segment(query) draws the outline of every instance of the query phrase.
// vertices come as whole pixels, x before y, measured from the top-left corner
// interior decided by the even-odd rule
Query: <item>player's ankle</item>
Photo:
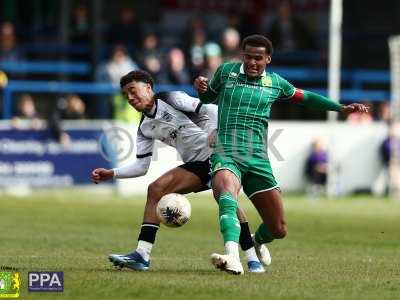
[[[150,256],[153,244],[145,241],[139,240],[138,245],[136,251],[137,252],[141,255],[144,260],[148,261],[150,258]]]
[[[240,260],[239,251],[239,244],[237,242],[231,241],[227,241],[225,244],[225,250],[226,254],[227,254],[234,257],[238,260]]]
[[[260,262],[259,261],[256,251],[254,247],[252,247],[250,248],[246,250],[245,250],[247,261],[256,261]]]

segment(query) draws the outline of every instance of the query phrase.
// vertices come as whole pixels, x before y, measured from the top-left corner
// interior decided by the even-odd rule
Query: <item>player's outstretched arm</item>
[[[146,174],[149,168],[151,161],[151,156],[152,155],[144,157],[138,158],[132,163],[116,168],[113,169],[114,173],[114,177],[117,179],[129,178],[133,178],[143,176]]]
[[[321,95],[305,90],[295,88],[293,96],[289,98],[292,101],[299,104],[311,109],[321,110],[326,111],[335,111],[340,112],[343,106],[337,102],[330,99]]]
[[[148,157],[139,158],[132,163],[126,165],[118,168],[110,169],[98,168],[92,171],[91,176],[92,182],[97,183],[114,178],[118,179],[129,178],[133,178],[142,176],[146,174],[149,168],[151,161],[151,156],[146,156]]]
[[[347,114],[354,112],[366,113],[369,109],[369,107],[363,104],[358,103],[354,103],[349,105],[342,105],[339,103],[321,95],[309,91],[298,89],[296,88],[294,93],[290,100],[300,104],[308,108],[327,111],[334,111],[341,112]]]

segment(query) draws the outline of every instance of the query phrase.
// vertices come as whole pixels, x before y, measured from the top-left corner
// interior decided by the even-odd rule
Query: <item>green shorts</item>
[[[242,184],[245,194],[250,198],[254,195],[261,192],[271,190],[279,187],[274,177],[270,163],[268,159],[257,158],[253,158],[246,160],[239,160],[227,155],[222,155],[214,153],[211,157],[212,174],[219,170],[226,169],[234,173]]]

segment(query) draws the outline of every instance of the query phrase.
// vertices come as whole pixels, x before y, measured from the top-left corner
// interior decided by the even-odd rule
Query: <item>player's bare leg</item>
[[[179,167],[177,167],[167,172],[148,186],[147,200],[143,220],[136,250],[130,254],[122,255],[113,254],[109,255],[109,259],[115,266],[122,267],[128,267],[135,270],[146,270],[149,268],[151,251],[154,243],[156,234],[159,227],[159,221],[156,214],[156,206],[160,199],[165,195],[171,193],[178,193],[182,194],[200,191],[202,187],[202,183],[199,177],[193,173]]]
[[[263,221],[257,230],[254,238],[256,250],[263,253],[257,253],[264,258],[260,260],[266,265],[271,264],[271,258],[268,249],[262,244],[268,243],[275,239],[280,239],[285,237],[287,232],[286,223],[284,216],[284,212],[282,200],[280,192],[277,188],[271,190],[258,193],[251,197],[251,200],[256,208]]]
[[[224,239],[226,255],[221,255],[215,253],[211,255],[211,261],[215,267],[232,274],[243,274],[243,268],[240,262],[238,243],[240,234],[240,228],[239,221],[237,217],[237,209],[238,205],[237,198],[241,187],[241,183],[234,173],[229,170],[223,169],[216,172],[213,177],[213,191],[215,199],[219,202],[219,215],[220,229]]]
[[[261,192],[254,195],[251,199],[269,232],[268,231],[268,235],[263,236],[261,242],[268,242],[274,239],[280,239],[285,237],[287,233],[286,222],[284,216],[284,212],[282,200],[281,195],[278,189],[272,189],[272,190]]]

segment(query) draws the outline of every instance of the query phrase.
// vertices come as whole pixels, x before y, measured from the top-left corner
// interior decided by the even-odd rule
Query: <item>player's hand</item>
[[[341,111],[343,113],[347,115],[348,114],[356,112],[361,113],[368,113],[370,109],[370,107],[366,105],[358,103],[353,103],[349,105],[343,105]]]
[[[208,136],[208,146],[211,148],[215,148],[216,146],[217,130],[217,129],[213,130]]]
[[[94,170],[93,170],[91,174],[91,180],[95,183],[97,184],[98,182],[107,180],[112,179],[114,175],[114,171],[111,169],[98,168]]]
[[[202,93],[206,92],[208,88],[207,84],[208,80],[208,78],[200,76],[195,79],[194,84],[195,89],[200,93]]]

